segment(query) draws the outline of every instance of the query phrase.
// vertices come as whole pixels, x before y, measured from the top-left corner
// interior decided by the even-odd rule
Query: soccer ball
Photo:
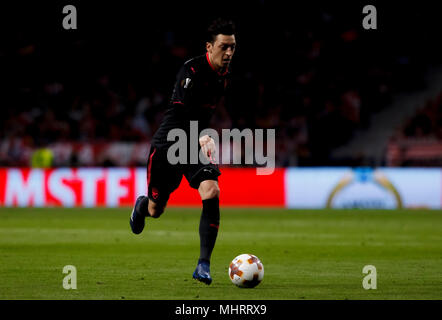
[[[231,280],[236,286],[244,288],[252,288],[257,286],[263,279],[264,273],[264,269],[263,265],[259,259],[255,256],[251,254],[241,254],[232,260],[229,267],[228,274]]]

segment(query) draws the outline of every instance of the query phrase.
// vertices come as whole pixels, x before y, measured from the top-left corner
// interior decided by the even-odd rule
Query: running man
[[[206,53],[185,62],[178,73],[170,102],[168,108],[160,126],[153,137],[147,165],[147,172],[148,194],[137,198],[130,219],[130,224],[133,233],[138,234],[143,231],[146,217],[157,218],[164,212],[171,193],[179,187],[183,174],[191,187],[199,191],[202,202],[202,211],[199,228],[200,242],[200,254],[193,278],[209,285],[212,281],[210,273],[210,259],[217,237],[220,218],[218,177],[221,173],[216,163],[212,161],[215,150],[215,144],[213,139],[206,135],[199,139],[199,147],[207,158],[212,160],[207,164],[199,163],[172,164],[168,161],[167,154],[168,149],[176,141],[167,141],[167,135],[171,129],[182,129],[189,135],[190,121],[198,121],[198,128],[204,129],[209,127],[210,120],[220,99],[224,96],[229,82],[230,64],[235,51],[235,27],[232,21],[217,19],[208,27],[208,36],[206,44]]]

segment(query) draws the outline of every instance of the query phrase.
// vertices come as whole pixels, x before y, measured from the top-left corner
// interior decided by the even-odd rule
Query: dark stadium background
[[[238,47],[232,65],[236,87],[233,112],[229,114],[220,110],[214,118],[214,128],[275,128],[277,135],[277,166],[360,166],[411,165],[436,166],[441,164],[441,155],[417,162],[400,159],[395,162],[387,162],[387,148],[381,160],[376,160],[372,154],[333,155],[332,151],[348,143],[356,132],[369,129],[372,124],[371,117],[391,104],[394,94],[416,92],[427,88],[426,73],[442,63],[442,53],[439,45],[440,27],[436,10],[429,6],[374,2],[378,12],[378,30],[366,30],[362,28],[364,2],[296,3],[263,1],[212,2],[176,1],[145,2],[139,1],[53,1],[16,3],[2,7],[0,54],[0,102],[2,113],[0,124],[0,166],[29,166],[33,150],[59,143],[86,143],[99,144],[117,142],[138,143],[147,147],[167,105],[177,70],[188,58],[205,53],[204,31],[211,19],[221,16],[232,18],[236,22]],[[420,136],[441,139],[441,96],[430,101],[420,101],[422,108],[432,104],[432,110],[408,118],[397,131],[408,137]],[[76,5],[78,17],[78,30],[62,29],[62,7],[68,4]],[[81,165],[75,152],[67,159],[54,159],[53,166],[70,166]],[[120,164],[104,157],[86,164],[96,166],[115,166]],[[145,162],[141,156],[128,165],[144,166]]]
[[[211,299],[216,306],[229,299],[234,304],[253,302],[268,305],[268,316],[323,312],[329,317],[333,303],[313,304],[306,300],[346,300],[339,307],[339,316],[370,309],[380,314],[378,306],[389,307],[392,313],[429,310],[423,299],[440,300],[442,291],[442,83],[441,14],[435,2],[347,1],[144,1],[136,0],[42,1],[1,2],[0,8],[0,306],[10,306],[16,315],[29,310],[34,318],[40,304],[46,317],[55,305],[12,300],[84,300],[74,306],[68,301],[66,311],[86,314],[80,306],[88,300],[143,300],[136,304],[148,318],[154,311],[171,314],[188,299],[200,306]],[[219,178],[221,218],[219,235],[210,266],[214,282],[209,286],[191,280],[199,250],[198,226],[201,216],[201,198],[184,180],[171,197],[166,211],[160,219],[147,219],[144,233],[134,236],[128,221],[137,195],[146,194],[146,163],[151,137],[160,123],[172,91],[176,73],[186,59],[205,53],[204,31],[211,20],[219,16],[230,17],[236,22],[238,47],[233,60],[234,104],[230,114],[220,107],[213,120],[214,128],[276,128],[276,169],[271,175],[258,175],[254,168],[223,167]],[[242,252],[257,255],[265,266],[265,280],[254,290],[241,290],[232,285],[228,272],[230,261]],[[78,30],[64,30],[62,8],[69,4],[77,7]],[[377,30],[364,30],[362,8],[369,3],[377,7]],[[65,290],[63,268],[70,264],[78,269],[78,290]],[[367,264],[377,267],[377,290],[362,287]],[[89,310],[114,314],[120,303],[95,303]],[[135,304],[130,302],[126,316],[133,313]]]

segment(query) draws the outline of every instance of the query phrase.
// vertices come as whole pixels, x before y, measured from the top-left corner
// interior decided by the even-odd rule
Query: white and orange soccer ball
[[[264,272],[264,267],[262,263],[259,258],[254,255],[250,254],[241,254],[232,260],[230,264],[228,273],[231,280],[236,286],[244,288],[251,288],[255,287],[263,280]]]

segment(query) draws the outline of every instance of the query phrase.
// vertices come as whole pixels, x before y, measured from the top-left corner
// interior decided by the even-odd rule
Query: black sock
[[[137,213],[138,213],[147,217],[148,216],[149,216],[148,210],[149,198],[147,197],[143,197],[141,201],[139,203],[136,208]]]
[[[210,262],[210,258],[215,244],[218,232],[220,217],[219,202],[219,198],[211,198],[213,199],[202,200],[203,208],[199,227],[200,243],[200,256],[199,261],[203,261]]]

